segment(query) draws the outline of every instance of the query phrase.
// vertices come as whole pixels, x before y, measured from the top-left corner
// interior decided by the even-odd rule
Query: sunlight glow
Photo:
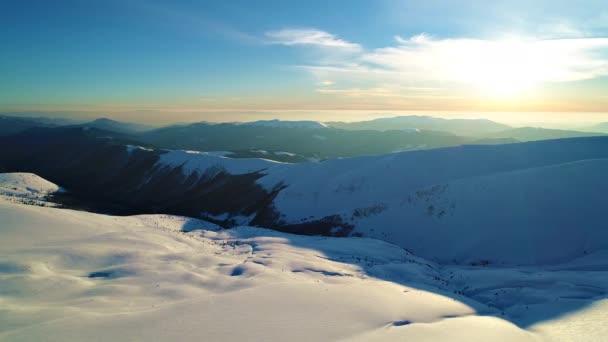
[[[498,97],[528,94],[535,88],[544,83],[569,82],[592,79],[608,74],[608,61],[596,53],[608,48],[608,38],[550,39],[533,39],[518,37],[492,40],[470,39],[436,39],[424,34],[407,39],[396,36],[397,46],[378,49],[362,57],[365,62],[381,70],[391,70],[401,75],[402,79],[421,82],[438,81],[444,83],[471,85],[479,89],[486,95],[491,94]]]
[[[528,44],[516,41],[490,43],[490,46],[481,45],[471,51],[461,70],[455,71],[457,79],[467,80],[480,88],[481,92],[491,96],[500,97],[517,97],[530,91],[548,76],[542,75],[541,61],[548,59],[548,56],[544,56],[542,50],[536,51]]]

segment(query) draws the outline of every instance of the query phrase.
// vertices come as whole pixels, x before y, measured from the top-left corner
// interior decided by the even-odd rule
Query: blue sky
[[[0,12],[0,40],[3,46],[0,56],[0,111],[125,111],[144,110],[179,113],[231,111],[387,111],[427,110],[448,111],[545,111],[608,112],[608,7],[601,1],[225,1],[146,1],[142,0],[72,1],[7,1]]]

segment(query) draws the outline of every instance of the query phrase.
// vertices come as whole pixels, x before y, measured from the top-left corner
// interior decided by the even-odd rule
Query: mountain
[[[426,131],[411,132],[395,130],[383,132],[379,131],[353,131],[331,128],[294,128],[272,127],[252,125],[220,124],[212,125],[201,123],[184,126],[173,126],[150,131],[137,136],[143,142],[162,148],[207,151],[227,151],[243,153],[253,153],[260,150],[272,153],[286,152],[310,159],[319,159],[377,154],[408,150],[425,149],[438,147],[458,145],[473,141],[471,139],[440,132]]]
[[[55,127],[75,124],[75,121],[64,119],[57,119],[42,117],[17,116],[9,115],[0,115],[0,136],[15,134],[36,127]]]
[[[275,120],[263,120],[243,123],[240,125],[251,126],[273,127],[278,128],[310,128],[319,129],[328,128],[325,124],[315,121],[288,121],[273,119]]]
[[[200,152],[154,150],[126,147],[113,139],[100,139],[75,129],[46,129],[0,139],[0,166],[9,171],[33,172],[69,190],[69,195],[58,195],[55,200],[97,211],[130,214],[163,212],[200,218],[228,227],[245,224],[265,227],[291,233],[339,236],[365,236],[392,242],[430,260],[455,263],[473,263],[485,260],[492,263],[519,264],[555,263],[608,247],[608,231],[603,229],[604,199],[608,184],[601,179],[607,170],[608,137],[574,138],[499,145],[473,145],[294,164],[279,163],[261,159],[236,159]],[[549,245],[560,247],[547,249],[540,247]]]
[[[78,119],[68,119],[61,116],[68,116],[72,113],[64,112],[50,112],[52,113],[44,112],[0,112],[0,117],[4,117],[19,118],[25,120],[35,121],[42,124],[57,126],[73,125],[76,124],[84,122]]]
[[[120,133],[138,133],[154,129],[154,127],[149,126],[140,124],[124,122],[117,121],[105,118],[100,118],[90,122],[84,123],[76,126],[81,127],[85,127],[94,128]]]
[[[507,144],[521,142],[521,141],[514,138],[484,138],[478,139],[473,141],[472,144],[492,144],[490,145],[497,144]]]
[[[63,191],[60,187],[34,174],[28,173],[0,173],[0,197],[7,199],[15,200],[19,201],[24,200],[44,200],[51,194]]]
[[[391,130],[410,130],[415,129],[439,131],[449,132],[456,135],[471,136],[476,136],[505,130],[510,128],[509,126],[484,119],[447,119],[428,116],[395,116],[397,117],[381,118],[367,121],[355,122],[326,122],[327,125],[331,127],[350,130],[378,130],[382,131]]]
[[[473,265],[438,264],[415,255],[393,244],[374,239],[353,237],[339,238],[294,235],[261,228],[244,226],[226,230],[206,221],[164,214],[121,217],[14,203],[0,196],[0,248],[2,255],[0,270],[3,309],[0,316],[4,324],[0,334],[2,340],[80,341],[84,335],[99,340],[168,340],[285,341],[335,340],[374,341],[412,340],[507,341],[525,342],[542,341],[602,340],[607,330],[596,325],[605,318],[608,276],[606,251],[595,252],[555,265],[514,266],[493,264],[482,261]],[[0,175],[0,189],[16,182],[28,188],[40,188],[41,179],[33,175]],[[563,246],[537,245],[549,249]],[[451,246],[437,245],[438,250]],[[451,233],[441,229],[437,234]]]
[[[592,126],[586,127],[583,129],[581,130],[588,132],[597,132],[608,133],[608,122],[604,122]]]
[[[594,132],[587,132],[553,129],[549,129],[537,127],[520,127],[492,133],[485,136],[484,139],[514,139],[520,141],[529,141],[566,138],[600,136],[606,134]]]
[[[558,140],[504,145],[468,146],[400,153],[385,156],[332,160],[316,164],[281,165],[264,172],[268,175],[257,181],[267,188],[280,183],[285,187],[274,199],[273,206],[283,222],[297,222],[332,218],[341,225],[354,228],[348,233],[391,241],[427,258],[443,262],[469,263],[481,258],[496,263],[551,263],[582,255],[589,250],[598,250],[608,247],[608,232],[603,227],[604,198],[608,185],[602,178],[608,168],[608,137]],[[507,250],[517,250],[518,254],[504,257]],[[560,246],[545,250],[538,246]]]
[[[34,128],[44,127],[49,128],[65,126],[82,127],[93,128],[118,133],[129,134],[140,133],[155,128],[153,127],[132,123],[126,123],[104,118],[97,119],[92,121],[83,123],[75,120],[56,118],[18,116],[0,115],[0,136],[15,134]]]

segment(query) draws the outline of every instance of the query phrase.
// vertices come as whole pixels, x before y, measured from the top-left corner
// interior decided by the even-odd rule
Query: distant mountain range
[[[261,158],[284,162],[295,163],[341,157],[352,157],[471,144],[501,144],[528,141],[602,135],[604,133],[596,133],[527,127],[515,128],[487,120],[467,119],[444,119],[421,116],[406,116],[351,123],[321,123],[314,121],[296,121],[266,120],[243,123],[199,123],[175,125],[158,128],[132,123],[122,122],[104,118],[82,123],[76,123],[70,120],[34,117],[0,116],[0,136],[6,136],[23,132],[33,128],[56,128],[67,127],[93,129],[89,134],[105,138],[112,138],[127,144],[143,146],[152,148],[206,151],[222,151],[229,158]]]
[[[251,122],[242,123],[242,125],[251,126],[273,127],[278,128],[314,128],[318,129],[327,128],[327,125],[316,121],[288,121],[280,120],[274,119],[276,120],[263,120]]]
[[[66,126],[83,127],[96,128],[121,133],[137,133],[149,130],[156,128],[140,124],[123,122],[113,120],[105,118],[101,118],[87,122],[83,122],[79,120],[75,120],[59,118],[36,117],[22,116],[0,115],[0,136],[18,133],[34,127],[57,127]]]
[[[513,139],[519,141],[530,141],[554,139],[596,136],[601,136],[605,133],[575,131],[569,130],[550,129],[535,127],[521,127],[519,128],[513,128],[502,131],[495,132],[484,135],[484,139]]]
[[[585,131],[596,132],[608,133],[608,122],[604,122],[602,123],[601,123],[587,127],[586,126],[583,130]]]
[[[34,127],[58,127],[60,126],[77,124],[79,122],[66,119],[56,119],[44,117],[27,117],[8,115],[0,115],[0,136],[19,133]]]
[[[137,138],[148,144],[164,148],[209,151],[231,151],[240,152],[247,151],[251,153],[255,151],[288,152],[310,158],[319,159],[339,157],[349,157],[362,155],[377,154],[408,150],[423,149],[458,145],[471,142],[470,138],[457,136],[444,132],[422,131],[418,132],[398,131],[383,132],[379,131],[353,131],[331,128],[290,127],[286,128],[273,126],[240,124],[193,124],[185,126],[175,126],[154,130],[138,135]]]
[[[374,119],[374,120],[355,122],[327,122],[326,124],[331,127],[350,130],[379,130],[383,131],[392,130],[409,130],[414,129],[444,131],[457,135],[470,136],[477,136],[506,130],[512,127],[484,119],[447,119],[428,116],[397,116],[395,117]]]
[[[83,123],[75,126],[82,127],[96,128],[98,129],[112,131],[120,133],[138,133],[155,129],[155,127],[140,124],[124,122],[117,121],[105,118],[100,118],[89,122]]]

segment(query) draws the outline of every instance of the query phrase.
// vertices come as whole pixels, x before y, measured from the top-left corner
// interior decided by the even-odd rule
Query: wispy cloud
[[[354,88],[320,88],[316,90],[318,93],[325,94],[331,94],[338,95],[350,98],[384,98],[417,99],[437,100],[456,99],[461,99],[463,96],[453,95],[445,95],[435,92],[440,88],[427,88],[405,87],[398,87],[396,88],[388,85],[388,87]]]
[[[370,96],[379,97],[392,97],[397,95],[392,91],[388,89],[382,88],[370,88],[364,89],[360,88],[340,89],[334,89],[322,88],[317,90],[317,92],[325,94],[337,94],[352,97],[366,97]]]
[[[330,48],[342,49],[352,51],[361,51],[361,45],[347,41],[327,32],[315,29],[306,29],[292,28],[275,31],[267,32],[266,35],[270,44],[277,44],[290,46],[305,45]]]
[[[287,29],[266,34],[277,44],[292,45],[311,45],[349,49],[351,53],[340,58],[320,56],[310,64],[296,66],[313,74],[323,86],[316,92],[352,97],[422,96],[414,93],[423,89],[434,92],[425,96],[460,96],[472,89],[496,90],[502,94],[543,84],[581,81],[608,76],[608,38],[599,37],[554,39],[521,37],[503,37],[499,39],[437,38],[427,34],[421,34],[406,38],[395,35],[394,45],[368,50],[357,44],[340,39],[329,33],[313,29],[299,30]],[[569,31],[569,27],[563,25],[562,30]],[[322,84],[327,80],[332,80],[331,84]]]
[[[141,0],[125,0],[124,3],[130,5],[137,10],[143,15],[149,15],[160,23],[170,26],[189,34],[221,37],[244,44],[262,44],[263,42],[259,36],[240,30],[223,21],[214,18],[201,11],[194,11],[182,9],[178,6],[167,6],[157,2]]]
[[[563,82],[583,80],[608,75],[608,38],[585,38],[538,40],[539,39],[513,38],[497,40],[461,39],[435,39],[426,35],[420,35],[407,39],[396,37],[397,46],[383,48],[361,55],[361,62],[421,79],[429,79],[467,83],[482,83],[498,81],[513,82],[518,80],[534,82]]]

